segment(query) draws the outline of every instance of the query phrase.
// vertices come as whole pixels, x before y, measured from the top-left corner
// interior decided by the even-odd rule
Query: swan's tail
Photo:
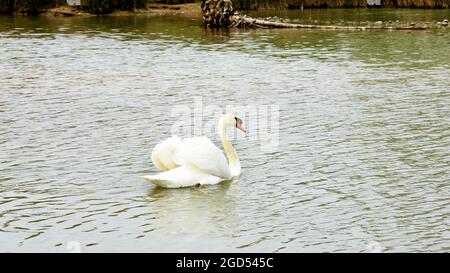
[[[160,178],[158,178],[158,175],[148,175],[143,177],[145,180],[150,182],[156,185],[157,186],[167,188],[176,188],[174,187],[170,187],[170,181],[164,180]]]
[[[190,186],[195,185],[200,179],[199,175],[190,168],[186,166],[182,166],[170,170],[153,175],[144,176],[144,179],[158,186],[168,188],[174,188]]]

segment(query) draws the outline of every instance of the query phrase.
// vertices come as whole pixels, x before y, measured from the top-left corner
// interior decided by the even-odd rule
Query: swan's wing
[[[206,184],[215,184],[220,182],[223,180],[222,178],[206,174],[190,165],[184,165],[179,167],[154,175],[143,176],[146,180],[151,182],[158,186],[168,188],[177,188],[182,187],[193,186],[199,184],[203,185]]]
[[[154,165],[160,170],[165,171],[178,167],[179,165],[176,164],[174,158],[177,151],[182,142],[179,137],[173,136],[161,142],[155,146],[152,152],[151,159]]]
[[[206,137],[194,137],[192,138],[183,139],[182,143],[178,147],[174,160],[176,164],[180,166],[189,165],[200,170],[201,172],[226,179],[230,178],[230,173],[227,160],[222,151],[216,146]]]

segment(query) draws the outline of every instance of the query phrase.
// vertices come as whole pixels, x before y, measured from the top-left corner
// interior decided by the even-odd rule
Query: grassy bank
[[[239,10],[272,9],[289,9],[312,8],[356,8],[367,7],[367,0],[233,0],[235,8]],[[173,4],[179,4],[197,2],[201,0],[81,0],[81,9],[86,12],[93,14],[106,14],[117,10],[132,11],[139,9],[143,9],[154,3]],[[0,0],[0,13],[16,13],[36,14],[49,8],[67,5],[65,0]],[[406,8],[450,8],[450,0],[381,0],[381,7]]]

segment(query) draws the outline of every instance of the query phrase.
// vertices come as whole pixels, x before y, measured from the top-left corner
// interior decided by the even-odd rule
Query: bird
[[[237,117],[235,113],[228,113],[220,117],[218,124],[218,131],[225,154],[207,137],[195,137],[182,139],[177,136],[170,137],[156,145],[153,150],[151,155],[151,159],[154,166],[162,172],[154,175],[145,175],[144,179],[160,187],[167,188],[176,188],[215,184],[229,180],[241,174],[241,165],[237,154],[226,134],[228,128],[233,127],[238,129],[246,133],[246,130],[241,119]]]

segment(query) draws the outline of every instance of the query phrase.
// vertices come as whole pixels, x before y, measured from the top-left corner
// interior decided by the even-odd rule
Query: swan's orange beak
[[[243,125],[242,122],[242,120],[238,118],[234,118],[236,119],[236,128],[237,128],[244,132],[245,133],[247,133],[247,131]]]

